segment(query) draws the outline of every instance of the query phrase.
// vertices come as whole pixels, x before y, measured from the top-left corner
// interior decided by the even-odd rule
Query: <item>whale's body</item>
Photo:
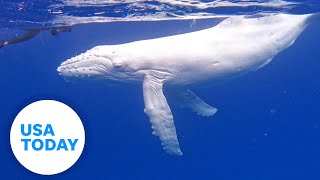
[[[221,82],[260,68],[267,64],[279,53],[291,45],[307,26],[310,21],[316,14],[299,15],[277,14],[254,18],[247,18],[243,16],[234,16],[226,19],[212,28],[189,33],[155,39],[138,41],[119,45],[113,45],[97,46],[87,52],[63,62],[58,69],[59,73],[65,76],[91,76],[114,80],[143,82],[143,90],[145,106],[145,111],[151,121],[154,134],[159,136],[166,151],[171,154],[182,155],[180,150],[172,115],[170,108],[163,93],[163,84],[176,88],[170,88],[174,95],[186,106],[201,115],[208,116],[215,114],[217,110],[207,104],[186,88],[202,85],[210,85]]]

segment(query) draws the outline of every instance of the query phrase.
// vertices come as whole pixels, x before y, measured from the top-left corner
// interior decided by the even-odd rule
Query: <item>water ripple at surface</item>
[[[316,0],[293,1],[289,0],[212,0],[152,0],[62,0],[38,0],[20,1],[14,0],[8,1],[0,0],[0,27],[13,28],[19,27],[24,29],[64,25],[72,25],[82,23],[102,22],[123,21],[153,21],[179,19],[191,19],[208,18],[220,16],[226,16],[243,14],[247,15],[264,12],[271,12],[276,13],[280,12],[296,14],[302,14],[320,12],[320,2]]]

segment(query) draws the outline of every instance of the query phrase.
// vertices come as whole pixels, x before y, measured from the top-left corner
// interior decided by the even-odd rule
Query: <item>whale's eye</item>
[[[115,63],[113,64],[114,68],[119,70],[123,68],[123,65],[120,63]]]

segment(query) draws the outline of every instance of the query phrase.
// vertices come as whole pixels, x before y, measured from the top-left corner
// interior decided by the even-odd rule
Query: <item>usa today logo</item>
[[[10,133],[10,140],[12,151],[19,162],[27,169],[35,173],[45,175],[51,175],[60,173],[70,168],[79,158],[83,150],[85,142],[85,132],[81,120],[74,110],[73,110],[68,106],[60,102],[51,100],[42,100],[33,103],[27,106],[19,112],[12,125]]]
[[[25,138],[20,140],[24,143],[24,150],[27,151],[29,150],[31,145],[32,150],[37,151],[45,150],[46,151],[51,151],[56,149],[58,151],[63,150],[67,151],[69,150],[74,151],[76,145],[78,141],[78,139],[60,139],[57,143],[54,139],[50,138],[45,138],[44,140],[40,138],[33,139],[29,138]],[[51,124],[47,124],[45,127],[44,131],[42,131],[42,125],[40,124],[34,124],[36,125],[28,124],[26,129],[25,124],[21,124],[21,133],[23,136],[30,137],[31,135],[39,137],[43,136],[44,137],[50,136],[54,137],[55,135],[53,128]],[[31,132],[34,131],[33,133]]]

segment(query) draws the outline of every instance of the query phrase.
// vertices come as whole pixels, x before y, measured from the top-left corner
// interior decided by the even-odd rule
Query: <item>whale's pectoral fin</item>
[[[182,90],[176,91],[176,98],[182,105],[182,107],[186,107],[191,109],[193,111],[199,115],[206,116],[210,116],[214,115],[217,111],[217,109],[209,105],[193,93],[191,90],[185,89],[186,90]]]
[[[179,143],[177,137],[176,130],[174,124],[173,117],[169,106],[165,97],[163,93],[163,83],[165,79],[166,74],[162,74],[158,72],[155,74],[149,74],[145,76],[143,84],[143,91],[145,107],[145,112],[148,116],[152,124],[153,134],[158,136],[162,142],[163,147],[166,152],[170,154],[177,155],[183,155],[179,147]]]

